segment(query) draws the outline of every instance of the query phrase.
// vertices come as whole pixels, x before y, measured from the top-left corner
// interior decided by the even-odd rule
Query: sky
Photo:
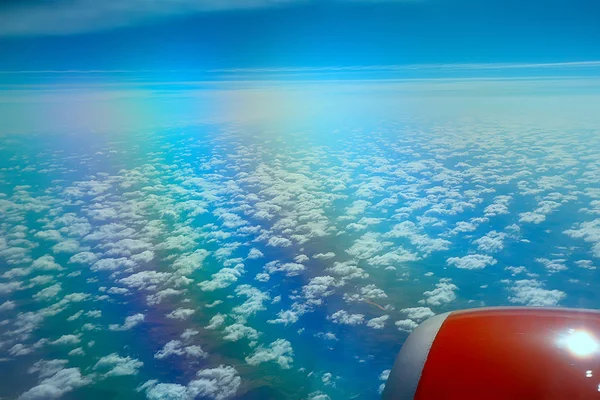
[[[600,25],[597,20],[600,10],[600,3],[593,0],[489,0],[198,0],[108,0],[100,2],[91,0],[9,0],[0,4],[0,71],[78,70],[188,70],[205,71],[215,69],[244,68],[323,67],[457,63],[543,63],[591,61],[600,59]]]

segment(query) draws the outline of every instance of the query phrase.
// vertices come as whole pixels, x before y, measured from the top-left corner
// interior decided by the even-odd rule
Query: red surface
[[[523,310],[495,310],[472,312],[467,311],[452,313],[443,324],[431,348],[414,399],[479,399],[483,400],[506,399],[600,399],[600,356],[597,352],[584,358],[574,356],[564,345],[559,345],[561,335],[567,335],[569,329],[584,330],[600,341],[600,314],[591,312],[579,312],[535,308]],[[592,377],[586,377],[586,371],[592,370]]]

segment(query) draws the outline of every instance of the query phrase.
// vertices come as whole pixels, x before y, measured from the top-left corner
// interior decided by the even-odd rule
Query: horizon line
[[[335,66],[313,67],[271,67],[249,68],[226,68],[204,69],[134,69],[130,70],[124,69],[96,69],[34,70],[0,70],[1,75],[35,74],[109,74],[146,73],[175,73],[179,72],[198,73],[235,73],[239,72],[250,73],[276,73],[299,72],[335,72],[386,71],[433,70],[446,70],[453,71],[460,70],[469,71],[497,69],[533,69],[556,68],[600,68],[600,60],[583,61],[538,63],[448,63],[426,64],[402,64]]]

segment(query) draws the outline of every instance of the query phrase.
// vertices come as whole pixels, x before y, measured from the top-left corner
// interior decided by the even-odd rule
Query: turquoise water
[[[541,124],[533,120],[401,118],[384,120],[347,118],[331,124],[273,122],[267,126],[238,123],[207,123],[110,133],[65,131],[0,137],[0,307],[3,321],[0,327],[0,398],[131,399],[155,398],[260,399],[376,399],[401,345],[413,328],[429,316],[455,309],[500,305],[599,307],[597,268],[600,251],[600,136],[596,125],[570,119],[572,126]]]

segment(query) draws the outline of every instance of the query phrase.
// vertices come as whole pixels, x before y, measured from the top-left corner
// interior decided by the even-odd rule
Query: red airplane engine
[[[497,400],[518,399],[534,400],[539,399],[600,399],[600,313],[596,311],[560,308],[498,307],[450,312],[429,319],[416,328],[404,344],[390,373],[383,395],[383,400],[412,399],[424,400],[457,399]]]

